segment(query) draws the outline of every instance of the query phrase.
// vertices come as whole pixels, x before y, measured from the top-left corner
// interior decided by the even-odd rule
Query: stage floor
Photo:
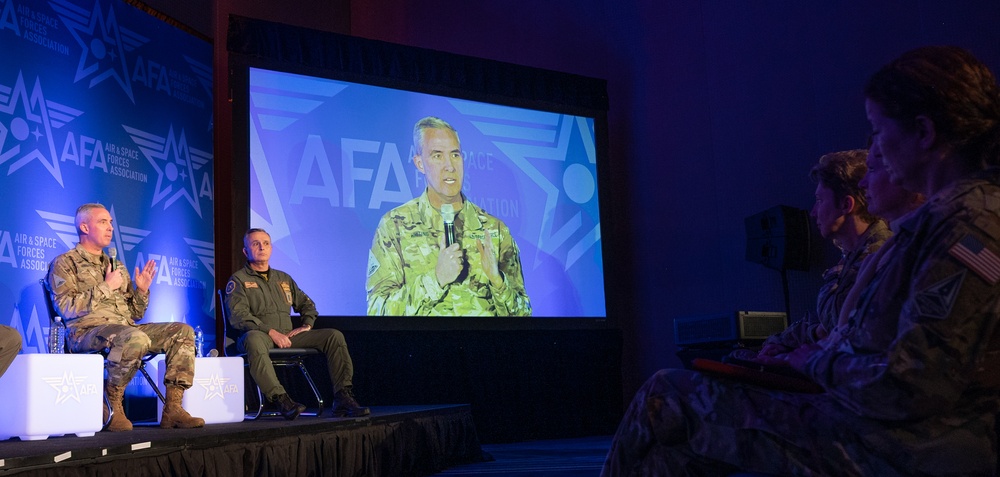
[[[135,475],[428,475],[454,465],[479,461],[483,455],[468,405],[372,407],[372,414],[363,418],[341,418],[302,416],[292,422],[274,417],[236,423],[212,424],[200,429],[162,429],[155,425],[137,426],[133,431],[120,433],[100,432],[91,437],[61,436],[35,441],[21,441],[15,438],[0,442],[0,476],[28,472],[32,475],[90,475],[104,471]]]

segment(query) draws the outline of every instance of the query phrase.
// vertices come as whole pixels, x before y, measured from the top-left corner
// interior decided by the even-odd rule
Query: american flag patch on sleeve
[[[985,280],[991,285],[995,285],[1000,278],[1000,258],[975,237],[971,235],[966,235],[949,249],[949,253],[960,261]]]

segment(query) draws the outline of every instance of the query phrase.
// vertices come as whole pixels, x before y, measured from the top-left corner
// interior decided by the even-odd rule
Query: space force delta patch
[[[995,285],[1000,279],[1000,258],[975,237],[971,235],[966,235],[949,249],[949,254],[957,259],[971,270],[982,278],[990,285]]]
[[[367,276],[370,277],[380,268],[380,264],[378,260],[370,250],[369,252],[367,270]]]
[[[959,272],[936,283],[917,293],[915,297],[916,306],[920,315],[926,317],[938,319],[943,319],[949,316],[956,301],[963,281],[967,273],[966,269]]]

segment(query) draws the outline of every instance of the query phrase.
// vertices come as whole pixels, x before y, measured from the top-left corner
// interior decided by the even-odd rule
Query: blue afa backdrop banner
[[[212,153],[211,45],[118,0],[0,0],[0,204],[0,322],[16,328],[23,338],[24,353],[46,353],[49,321],[39,280],[45,276],[50,261],[77,244],[74,212],[83,203],[100,202],[110,210],[115,225],[113,245],[132,274],[136,265],[152,259],[158,265],[144,322],[182,321],[204,329],[207,343],[214,342],[213,158]]]

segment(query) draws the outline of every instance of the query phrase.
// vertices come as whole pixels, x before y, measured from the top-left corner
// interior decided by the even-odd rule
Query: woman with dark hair
[[[995,475],[997,471],[997,414],[1000,403],[1000,199],[1000,93],[994,75],[970,53],[955,47],[923,47],[906,53],[874,74],[866,87],[866,109],[873,128],[872,154],[882,158],[893,182],[928,198],[918,210],[898,221],[892,248],[858,295],[855,308],[847,315],[852,331],[830,338],[839,342],[801,346],[787,355],[787,364],[811,377],[826,391],[819,394],[796,394],[727,381],[684,370],[660,370],[639,389],[617,432],[604,467],[604,475],[715,475],[740,469],[782,475]]]
[[[809,176],[816,183],[815,201],[810,214],[815,220],[821,236],[832,241],[842,253],[840,261],[823,273],[823,283],[817,296],[816,311],[793,323],[786,329],[769,337],[765,341],[757,359],[771,361],[803,344],[817,342],[828,334],[838,322],[842,305],[855,280],[861,263],[865,257],[879,249],[892,234],[885,223],[869,211],[865,191],[859,184],[867,172],[866,161],[868,150],[859,149],[824,154],[810,171]],[[749,360],[755,354],[748,349],[740,349],[734,355]]]

